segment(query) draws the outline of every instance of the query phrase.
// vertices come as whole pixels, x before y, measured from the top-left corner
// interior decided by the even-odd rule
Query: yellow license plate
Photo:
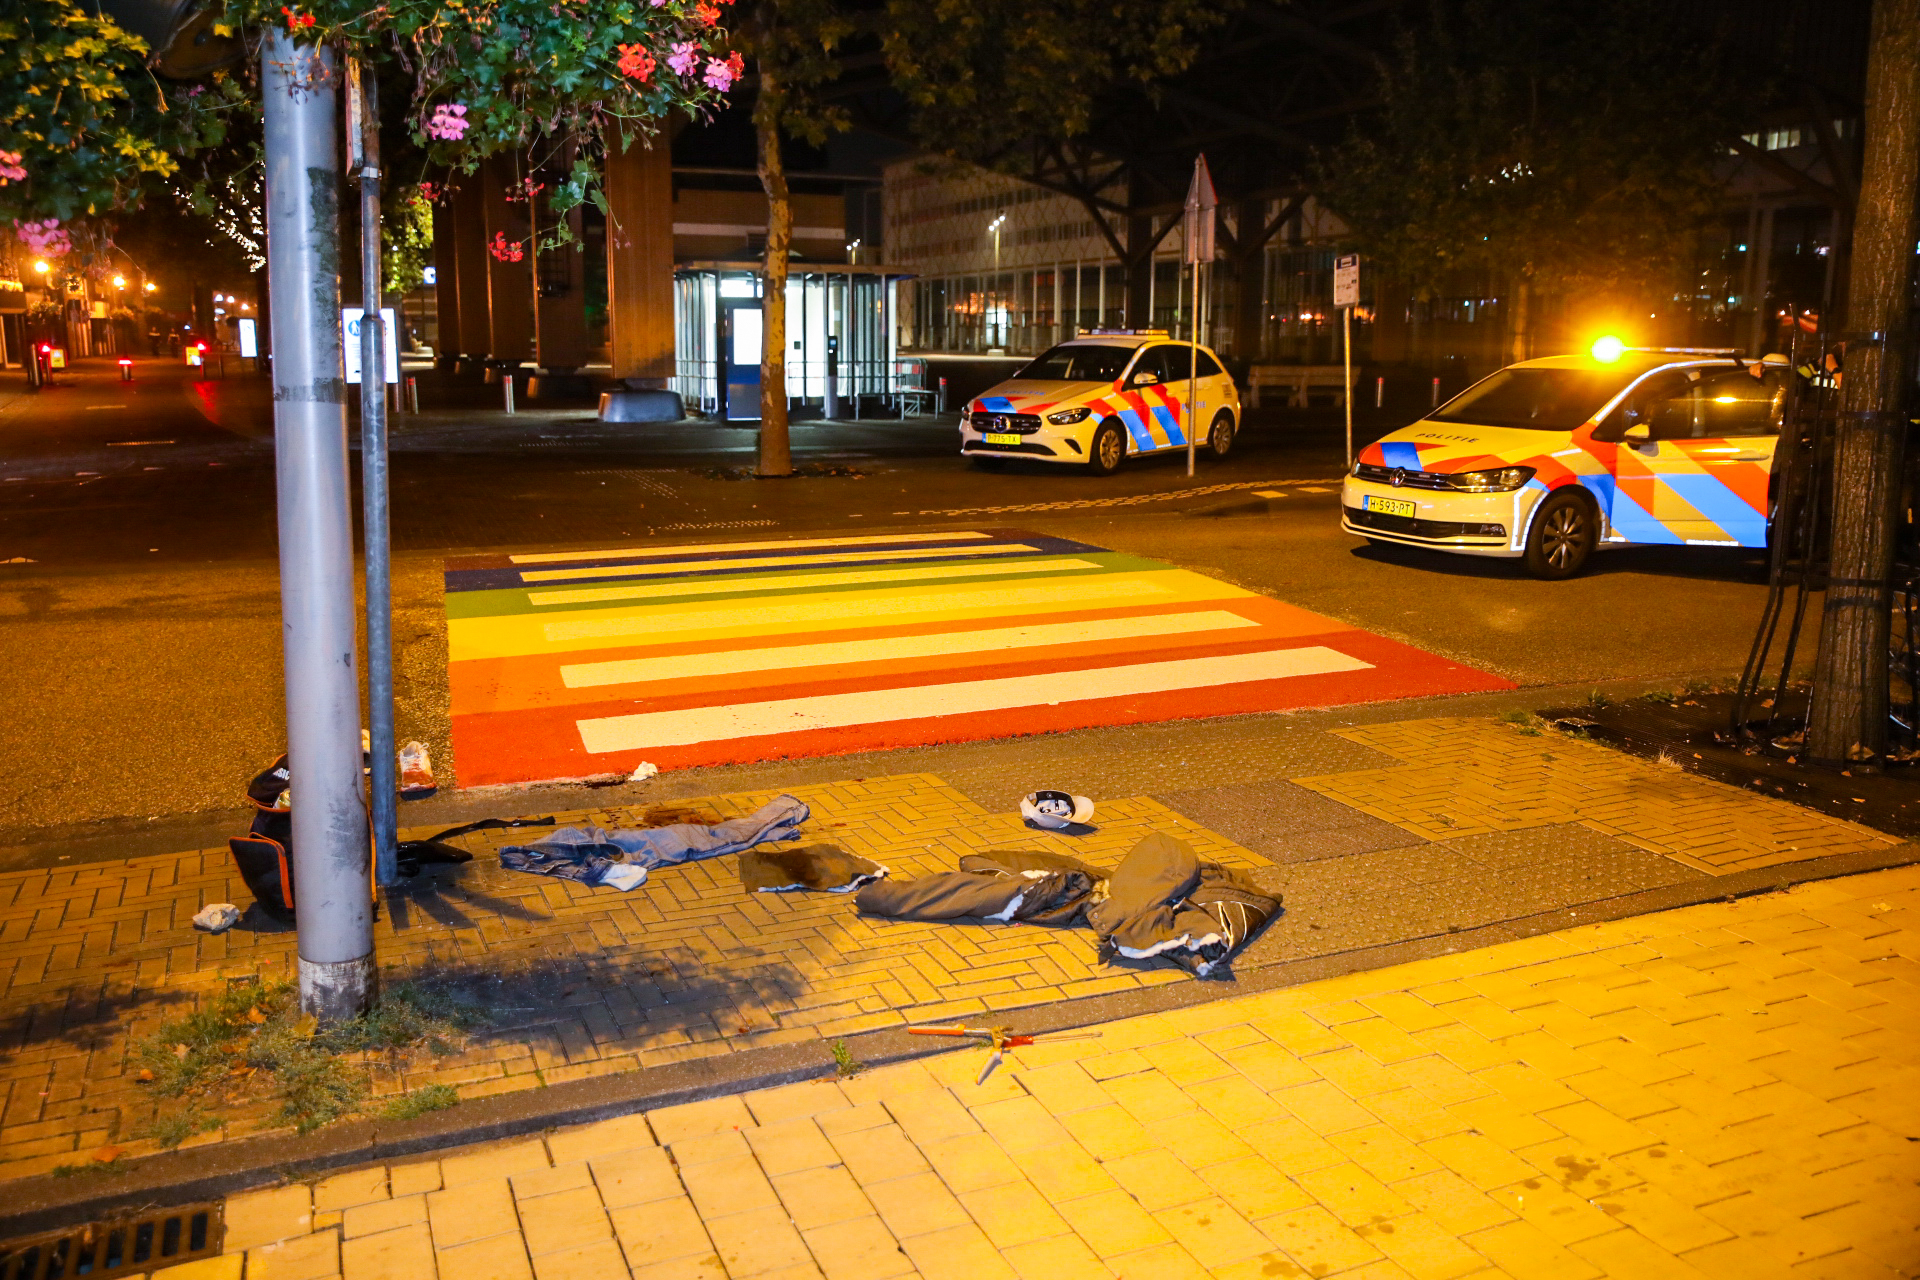
[[[1022,442],[1022,438],[1019,434],[1003,433],[988,433],[984,435],[985,443],[1003,445],[1017,445]]]
[[[1390,515],[1410,518],[1415,516],[1417,509],[1415,501],[1371,495],[1366,495],[1364,501],[1364,509]]]

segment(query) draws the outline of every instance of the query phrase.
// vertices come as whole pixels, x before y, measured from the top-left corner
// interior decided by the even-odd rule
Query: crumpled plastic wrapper
[[[195,927],[210,933],[217,934],[225,932],[238,922],[242,913],[235,905],[227,903],[215,903],[205,907],[194,915],[192,921]]]

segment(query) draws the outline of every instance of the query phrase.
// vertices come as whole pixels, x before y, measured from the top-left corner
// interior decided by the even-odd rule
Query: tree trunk
[[[1920,0],[1875,0],[1869,58],[1864,161],[1852,251],[1848,341],[1835,446],[1832,550],[1808,730],[1808,756],[1821,762],[1868,761],[1883,755],[1887,741],[1889,605],[1908,374],[1911,366],[1911,272],[1916,230],[1916,183],[1920,181]]]
[[[759,90],[754,112],[758,149],[758,173],[768,201],[768,227],[763,268],[761,394],[761,421],[756,475],[785,476],[792,472],[784,367],[787,347],[786,298],[792,218],[789,189],[780,151],[780,112],[782,97],[774,72],[762,61],[759,67]]]

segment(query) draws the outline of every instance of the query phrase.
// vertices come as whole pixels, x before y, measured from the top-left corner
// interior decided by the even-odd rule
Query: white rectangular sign
[[[360,322],[364,313],[362,308],[346,308],[342,310],[346,380],[350,384],[358,384],[361,380],[361,347]],[[385,381],[391,385],[400,382],[396,317],[393,308],[382,308],[380,313],[383,323]]]
[[[244,358],[256,358],[258,355],[256,321],[252,318],[242,317],[237,321],[237,331],[239,354]]]
[[[1342,255],[1336,258],[1333,283],[1333,304],[1336,308],[1357,306],[1359,298],[1359,255]]]

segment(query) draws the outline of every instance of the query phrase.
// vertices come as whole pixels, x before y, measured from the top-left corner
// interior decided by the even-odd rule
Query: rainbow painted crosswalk
[[[530,781],[630,770],[644,760],[664,768],[831,754],[1071,729],[1511,687],[1508,681],[1190,571],[1085,544],[1012,530],[987,529],[470,557],[447,562],[446,596],[455,763],[464,786]]]

